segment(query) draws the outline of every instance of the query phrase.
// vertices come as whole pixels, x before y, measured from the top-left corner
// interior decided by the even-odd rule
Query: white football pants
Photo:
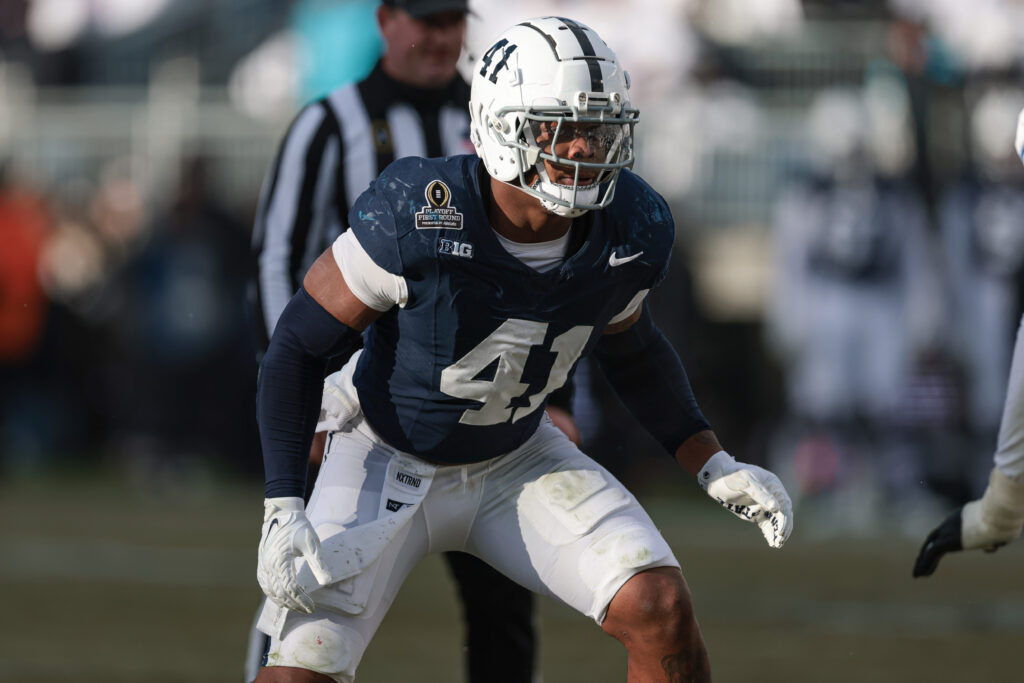
[[[426,554],[454,550],[472,553],[533,592],[557,598],[601,624],[613,596],[630,577],[647,568],[679,565],[664,539],[632,494],[606,470],[576,448],[545,416],[535,434],[519,448],[499,458],[464,466],[434,465],[386,445],[358,415],[344,429],[330,434],[325,459],[306,513],[323,542],[324,559],[334,576],[349,577],[311,593],[318,609],[311,616],[283,609],[268,601],[258,624],[271,638],[267,664],[305,668],[325,674],[342,683],[352,682],[361,657],[409,572]]]

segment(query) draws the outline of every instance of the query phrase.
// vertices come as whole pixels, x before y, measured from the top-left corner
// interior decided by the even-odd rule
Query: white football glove
[[[285,608],[312,614],[314,607],[314,601],[299,584],[296,577],[295,559],[304,557],[317,580],[323,585],[330,583],[332,577],[322,561],[320,540],[305,514],[305,505],[301,497],[280,497],[265,499],[265,512],[258,557],[257,578],[264,593],[275,603]]]
[[[792,531],[792,502],[781,482],[775,474],[757,466],[738,462],[725,451],[719,451],[710,458],[698,474],[698,483],[710,496],[740,519],[756,523],[770,546],[774,548],[781,548]]]

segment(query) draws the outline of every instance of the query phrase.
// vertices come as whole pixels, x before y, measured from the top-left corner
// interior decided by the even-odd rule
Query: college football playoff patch
[[[450,229],[461,230],[463,226],[463,215],[453,206],[449,206],[451,199],[451,192],[445,183],[439,180],[434,180],[426,186],[425,194],[428,204],[419,212],[415,214],[415,225],[417,229]]]

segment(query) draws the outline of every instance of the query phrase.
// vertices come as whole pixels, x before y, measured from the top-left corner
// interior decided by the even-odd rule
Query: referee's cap
[[[453,11],[469,13],[469,0],[383,0],[382,4],[394,8],[400,9],[417,19],[436,14]]]

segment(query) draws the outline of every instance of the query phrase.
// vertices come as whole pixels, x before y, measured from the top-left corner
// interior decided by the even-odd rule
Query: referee
[[[469,87],[455,71],[465,35],[468,0],[385,0],[376,12],[386,51],[365,80],[343,86],[302,109],[291,124],[265,180],[255,218],[253,245],[257,265],[249,296],[257,347],[262,357],[281,312],[300,285],[309,266],[348,227],[346,219],[351,204],[392,160],[408,156],[434,157],[474,152],[469,139]],[[473,556],[449,551],[444,555],[459,589],[466,622],[467,663],[470,683],[530,683],[535,663],[535,637],[532,620],[532,594]],[[246,682],[254,679],[269,640],[253,628],[246,664]],[[310,484],[323,454],[324,433],[313,441]],[[552,418],[578,439],[573,422],[564,409],[552,409]],[[348,357],[334,359],[327,372],[338,370]]]

